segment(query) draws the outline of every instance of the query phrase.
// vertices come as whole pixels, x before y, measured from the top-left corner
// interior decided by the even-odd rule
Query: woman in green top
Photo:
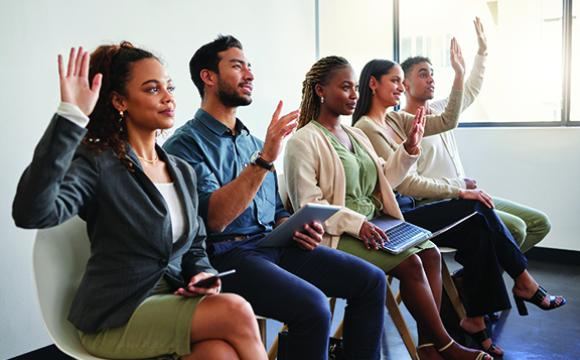
[[[358,129],[341,125],[340,115],[351,115],[355,108],[357,98],[356,83],[353,70],[349,63],[341,57],[332,56],[318,60],[307,74],[304,82],[299,129],[287,144],[285,158],[285,173],[289,194],[293,207],[297,209],[309,202],[328,203],[345,207],[325,223],[327,233],[332,236],[339,237],[338,249],[359,256],[401,280],[401,297],[418,323],[420,359],[492,359],[486,353],[466,348],[454,342],[446,331],[440,319],[438,309],[441,297],[440,256],[436,247],[429,240],[396,256],[378,250],[383,242],[388,240],[384,232],[368,220],[382,213],[402,218],[391,188],[390,180],[396,185],[415,161],[424,126],[424,117],[421,112],[415,120],[412,131],[399,156],[406,165],[394,171],[377,156],[365,135]]]

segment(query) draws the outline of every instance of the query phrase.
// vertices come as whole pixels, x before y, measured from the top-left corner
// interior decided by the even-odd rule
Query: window
[[[571,82],[571,91],[570,114],[570,120],[576,122],[580,122],[580,23],[578,17],[580,13],[579,6],[580,8],[580,1],[577,2],[573,8],[572,15],[572,61],[571,74],[570,78]]]
[[[562,21],[563,9],[561,0],[438,0],[400,0],[400,26],[401,62],[409,56],[422,55],[430,57],[434,67],[436,86],[436,99],[448,96],[454,75],[449,61],[449,42],[454,35],[461,45],[466,64],[466,76],[468,76],[477,50],[477,41],[472,21],[478,15],[482,20],[488,40],[488,56],[483,88],[477,99],[462,115],[461,122],[546,123],[560,124],[562,119]],[[579,45],[580,30],[575,29],[578,34],[574,42]],[[580,117],[580,104],[576,108],[576,118]],[[576,82],[580,88],[580,78]],[[580,100],[580,89],[577,96]]]

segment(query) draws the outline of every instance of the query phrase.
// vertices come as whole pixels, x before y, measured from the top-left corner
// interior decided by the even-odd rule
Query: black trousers
[[[402,208],[405,219],[409,222],[432,231],[438,230],[474,212],[477,214],[454,228],[431,240],[439,246],[448,246],[458,249],[455,258],[464,268],[464,304],[468,316],[480,316],[492,312],[504,310],[511,307],[502,274],[504,269],[513,279],[521,274],[527,267],[527,260],[520,250],[517,244],[509,231],[493,210],[488,208],[479,201],[458,199],[430,203],[413,208],[409,206]]]

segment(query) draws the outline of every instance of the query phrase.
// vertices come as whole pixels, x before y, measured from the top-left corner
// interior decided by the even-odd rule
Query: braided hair
[[[152,54],[145,50],[134,47],[130,42],[124,41],[117,45],[100,45],[91,55],[89,69],[89,84],[97,73],[102,73],[102,84],[97,102],[93,111],[89,116],[88,131],[82,142],[95,152],[100,152],[110,148],[124,165],[132,172],[134,164],[126,158],[126,146],[128,139],[126,123],[124,119],[112,104],[113,93],[117,93],[126,97],[126,85],[131,75],[132,64],[138,61],[150,58],[160,60]]]
[[[318,60],[307,73],[304,82],[303,80],[302,97],[300,108],[300,116],[298,122],[298,129],[309,123],[312,119],[317,119],[320,113],[320,107],[321,101],[320,97],[316,94],[315,87],[317,84],[326,85],[331,77],[332,73],[336,70],[350,65],[348,61],[345,58],[337,56],[328,56]]]

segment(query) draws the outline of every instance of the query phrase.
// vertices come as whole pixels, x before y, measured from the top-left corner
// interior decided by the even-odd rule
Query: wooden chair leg
[[[460,321],[466,317],[466,312],[464,307],[462,303],[457,289],[454,283],[448,268],[444,259],[442,257],[442,279],[443,287],[448,296],[453,307]]]
[[[387,287],[387,300],[386,305],[389,313],[399,333],[410,356],[412,360],[417,360],[419,359],[417,351],[408,327],[403,317],[398,304],[389,284]]]
[[[268,359],[271,360],[275,360],[277,356],[278,350],[278,338],[277,335],[275,339],[274,339],[270,348],[268,351]],[[283,326],[280,330],[280,332],[289,330],[287,325],[283,325]]]
[[[264,346],[265,348],[267,345],[267,335],[266,318],[260,316],[256,316],[256,321],[257,319],[260,335],[261,339]]]

